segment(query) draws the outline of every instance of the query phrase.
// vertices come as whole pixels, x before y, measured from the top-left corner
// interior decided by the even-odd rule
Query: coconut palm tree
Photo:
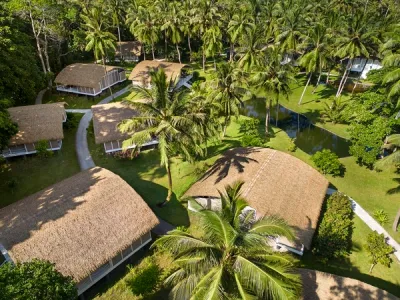
[[[294,81],[293,72],[293,67],[289,64],[281,64],[283,58],[282,54],[277,47],[272,47],[266,52],[261,65],[256,71],[251,80],[255,85],[266,93],[266,124],[265,131],[267,136],[268,134],[269,124],[271,112],[272,102],[274,100],[276,104],[276,124],[277,126],[278,118],[279,100],[281,96],[287,97],[291,93],[290,82]]]
[[[239,54],[238,67],[242,68],[243,70],[248,72],[254,67],[260,65],[262,60],[263,54],[266,51],[265,38],[261,29],[255,26],[254,26],[244,32],[242,36],[239,40],[239,48],[238,50]]]
[[[299,296],[300,286],[299,276],[294,273],[292,256],[273,251],[268,243],[269,238],[282,236],[293,239],[292,229],[279,217],[267,216],[256,221],[252,218],[243,217],[243,208],[249,204],[240,195],[241,182],[226,189],[222,197],[223,207],[222,212],[203,210],[197,213],[199,217],[199,227],[202,233],[196,235],[181,229],[176,229],[158,239],[152,246],[171,251],[178,269],[167,278],[166,283],[173,286],[170,295],[171,299],[295,299]]]
[[[332,37],[328,32],[327,28],[321,23],[317,23],[310,30],[307,37],[305,37],[299,48],[305,51],[299,61],[299,65],[305,68],[307,73],[309,74],[307,82],[298,103],[300,105],[313,74],[318,71],[319,73],[318,79],[315,87],[312,93],[314,93],[319,84],[323,69],[327,66],[328,62],[328,57],[331,51],[330,44]]]
[[[167,14],[168,14],[166,18],[165,19],[165,23],[161,26],[161,30],[165,31],[166,36],[170,38],[172,42],[176,47],[179,63],[181,63],[181,56],[178,44],[182,41],[181,20],[181,14],[180,7],[178,7],[176,2],[172,2],[169,4],[169,8]]]
[[[116,37],[111,33],[107,31],[107,24],[103,21],[107,19],[103,13],[103,7],[93,7],[85,13],[81,15],[84,22],[83,26],[85,27],[86,31],[86,36],[87,44],[85,50],[88,51],[93,50],[96,61],[97,60],[101,59],[104,69],[105,76],[107,74],[106,63],[105,59],[108,52],[111,50],[115,51],[115,45]],[[110,94],[112,95],[111,87],[109,87]]]
[[[180,16],[182,20],[181,29],[184,35],[187,36],[187,39],[189,51],[189,57],[190,63],[192,60],[192,49],[191,42],[192,36],[194,33],[194,29],[195,11],[194,4],[193,0],[184,0],[183,3],[182,12]]]
[[[127,0],[113,0],[111,1],[106,2],[107,6],[107,10],[111,13],[113,24],[117,29],[118,39],[119,43],[121,43],[121,35],[120,24],[122,20],[123,22],[126,14],[124,9],[127,5]],[[119,48],[120,53],[122,53],[121,46],[120,44]]]
[[[203,58],[203,66],[205,63],[204,57],[213,57],[214,64],[214,68],[216,71],[216,65],[215,56],[216,54],[221,52],[223,47],[222,40],[222,33],[219,26],[215,25],[208,28],[204,33],[202,37],[203,44],[202,46],[204,55]]]
[[[221,105],[221,110],[224,117],[223,133],[223,137],[225,136],[227,127],[230,123],[232,116],[239,116],[239,109],[243,103],[242,100],[243,95],[247,90],[243,87],[244,83],[242,79],[242,74],[233,61],[228,63],[222,63],[218,65],[217,69],[212,82],[210,85],[211,91],[209,97]]]
[[[138,103],[135,100],[127,101],[131,107],[140,111],[140,115],[131,119],[125,120],[119,125],[119,130],[124,133],[128,133],[130,137],[122,143],[124,149],[133,145],[138,149],[144,144],[152,140],[157,139],[161,165],[165,167],[168,177],[168,193],[166,201],[170,201],[172,193],[171,156],[178,152],[185,160],[192,162],[195,156],[203,155],[204,151],[201,145],[208,136],[209,131],[205,130],[205,124],[209,121],[206,110],[201,110],[201,106],[197,105],[198,99],[191,97],[189,93],[183,92],[179,93],[173,90],[172,83],[168,82],[164,69],[160,68],[161,69],[150,71],[152,88],[134,87],[133,91],[146,101]],[[194,110],[195,107],[200,109]]]

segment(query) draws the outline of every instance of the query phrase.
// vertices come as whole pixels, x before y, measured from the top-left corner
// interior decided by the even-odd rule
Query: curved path
[[[40,104],[42,104],[42,100],[45,93],[48,89],[47,88],[42,90],[38,93],[38,94],[35,101],[35,105]]]

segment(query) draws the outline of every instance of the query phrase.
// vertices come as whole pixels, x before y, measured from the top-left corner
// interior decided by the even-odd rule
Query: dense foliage
[[[10,138],[18,132],[18,125],[11,120],[9,113],[8,114],[7,108],[11,103],[10,101],[4,100],[0,100],[0,151],[6,147],[8,146]],[[1,161],[0,164],[1,166]]]
[[[273,299],[294,299],[298,298],[300,291],[299,277],[293,273],[294,261],[291,255],[280,253],[273,250],[268,242],[271,237],[283,236],[292,240],[294,237],[292,229],[280,218],[269,216],[255,220],[255,212],[251,211],[244,215],[243,209],[248,206],[247,201],[241,197],[240,192],[243,183],[239,182],[227,187],[224,192],[220,192],[222,207],[221,211],[200,210],[196,215],[196,224],[198,229],[193,232],[176,228],[160,238],[152,245],[171,252],[178,268],[167,278],[166,283],[172,286],[170,295],[171,299]]]
[[[334,176],[338,176],[342,174],[343,170],[343,166],[339,160],[338,156],[330,150],[328,149],[323,149],[322,151],[318,151],[314,154],[311,157],[311,159],[317,168],[319,170],[324,174],[330,174]]]
[[[129,279],[128,284],[133,294],[145,296],[151,293],[154,289],[160,282],[163,278],[162,273],[163,273],[159,266],[148,256],[141,264],[141,268]]]
[[[241,139],[241,145],[244,147],[254,146],[258,146],[259,147],[264,145],[265,144],[265,140],[260,136],[259,130],[260,122],[258,119],[254,118],[249,118],[247,119],[243,119],[240,123],[240,132],[244,134],[243,135]]]
[[[367,235],[367,241],[365,246],[369,257],[369,261],[371,265],[369,272],[371,274],[375,265],[379,263],[386,267],[390,267],[392,260],[390,256],[394,250],[391,246],[386,243],[386,239],[384,234],[379,234],[375,231]]]
[[[34,300],[38,299],[45,300],[74,300],[77,296],[77,292],[75,284],[71,277],[65,277],[55,269],[55,265],[45,261],[33,260],[33,261],[15,265],[8,263],[3,264],[0,268],[0,299],[5,300],[13,299],[18,300]]]
[[[350,201],[348,197],[342,193],[336,192],[329,197],[327,201],[326,209],[321,222],[318,228],[318,231],[314,241],[313,253],[322,258],[322,260],[326,261],[332,258],[342,257],[349,254],[353,224],[353,214]]]

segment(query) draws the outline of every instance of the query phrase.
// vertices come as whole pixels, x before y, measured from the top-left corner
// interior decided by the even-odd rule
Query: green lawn
[[[93,97],[89,96],[85,96],[68,93],[60,93],[55,90],[46,92],[43,98],[43,103],[67,102],[66,109],[90,109],[92,105],[96,105],[98,103],[102,100],[110,95],[109,90],[110,89],[106,89],[103,93],[98,96]],[[114,93],[131,84],[131,81],[127,80],[123,82],[116,85],[112,87],[113,93]]]
[[[0,188],[1,192],[0,203],[0,208],[5,206],[41,190],[47,187],[79,172],[80,170],[75,150],[75,137],[76,129],[64,130],[63,145],[61,151],[56,151],[52,157],[41,159],[35,155],[29,155],[25,157],[16,157],[8,159],[8,169],[0,173]],[[75,117],[79,120],[83,116],[79,114]],[[15,181],[13,189],[12,187],[11,180]]]

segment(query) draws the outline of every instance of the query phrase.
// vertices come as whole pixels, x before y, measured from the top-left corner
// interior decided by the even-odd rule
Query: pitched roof
[[[167,79],[172,81],[176,79],[176,77],[180,76],[181,70],[188,65],[178,63],[158,61],[154,60],[145,60],[138,63],[134,68],[129,76],[129,80],[137,81],[145,84],[149,84],[151,79],[150,76],[150,71],[159,68],[163,68],[167,76]]]
[[[320,173],[304,162],[286,153],[266,148],[248,147],[250,148],[237,148],[226,151],[205,174],[205,175],[186,192],[185,196],[202,196],[219,198],[218,190],[222,190],[226,185],[231,184],[238,180],[244,181],[242,193],[252,207],[256,209],[258,216],[269,215],[277,215],[282,217],[295,229],[298,240],[308,248],[311,246],[312,238],[316,228],[321,209],[329,182]]]
[[[124,120],[137,116],[138,112],[130,107],[129,105],[122,102],[117,102],[105,104],[92,106],[93,120],[93,124],[96,144],[119,140],[123,140],[130,136],[126,133],[121,133],[118,129],[118,124]]]
[[[375,299],[386,300],[394,300],[399,298],[385,291],[358,280],[313,270],[299,269],[299,271],[303,284],[303,294],[301,299],[308,300],[317,300],[321,299],[334,300],[348,299],[369,300]]]
[[[51,104],[46,104],[23,106],[13,107],[8,109],[12,120],[18,124],[19,130],[17,134],[10,139],[9,145],[18,145],[37,142],[41,140],[54,140],[63,139],[63,121],[65,112],[64,103],[53,103]]]
[[[55,263],[57,268],[62,274],[72,276],[77,283],[153,228],[159,223],[158,219],[140,196],[122,179],[117,175],[105,169],[97,167],[79,173],[0,210],[0,242],[7,250],[13,261],[21,262],[28,261],[34,258],[45,259]]]
[[[105,72],[103,65],[99,64],[92,64],[76,63],[67,66],[59,73],[55,79],[55,82],[64,85],[78,86],[81,87],[95,88],[99,87],[100,82],[104,76]],[[109,72],[115,69],[122,69],[121,67],[111,66],[106,66],[106,71]]]
[[[115,55],[118,56],[122,54],[122,56],[129,56],[132,54],[138,57],[141,55],[142,44],[138,41],[124,41],[122,42],[117,42],[116,52]],[[121,49],[121,53],[120,51]]]

